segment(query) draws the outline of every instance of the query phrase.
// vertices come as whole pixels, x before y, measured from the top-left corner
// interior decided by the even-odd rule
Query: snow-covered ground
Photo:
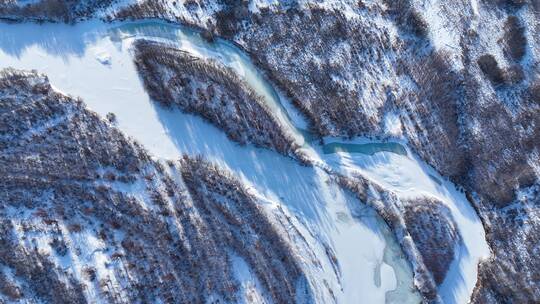
[[[137,74],[130,51],[131,43],[137,38],[143,38],[169,41],[186,50],[200,56],[207,56],[220,60],[234,69],[267,100],[281,122],[291,130],[299,141],[304,140],[300,129],[305,128],[305,122],[250,63],[249,58],[227,43],[210,44],[188,29],[154,21],[114,24],[91,21],[72,26],[57,24],[36,25],[32,24],[0,25],[0,68],[9,67],[37,70],[48,75],[51,82],[58,90],[81,97],[90,108],[104,117],[109,112],[115,113],[121,130],[141,143],[156,157],[166,159],[178,158],[183,152],[192,155],[202,154],[208,159],[232,170],[259,193],[276,204],[281,205],[303,225],[303,230],[321,242],[315,246],[324,253],[322,244],[327,242],[333,250],[339,263],[340,276],[336,278],[330,261],[325,261],[322,268],[314,271],[323,275],[333,289],[339,303],[353,303],[361,299],[367,303],[380,303],[393,299],[401,303],[419,301],[418,295],[412,292],[412,273],[397,244],[383,221],[371,210],[330,181],[328,174],[319,166],[305,167],[293,160],[273,152],[231,142],[224,133],[197,117],[162,108],[150,101]],[[435,196],[447,204],[457,223],[464,240],[461,251],[440,291],[446,303],[462,303],[467,301],[475,284],[478,259],[490,255],[480,221],[462,194],[408,150],[406,155],[384,152],[372,155],[343,152],[324,155],[323,147],[306,145],[305,149],[315,161],[344,173],[356,171],[403,197],[423,195]],[[238,277],[250,279],[249,270],[238,259]],[[257,282],[243,282],[247,293]],[[369,143],[365,138],[347,143]],[[389,117],[388,130],[396,132]],[[337,142],[337,138],[326,142]]]
[[[434,197],[442,201],[451,211],[463,240],[457,258],[451,266],[450,270],[443,284],[439,287],[439,291],[445,303],[467,303],[475,285],[477,276],[477,264],[480,259],[488,258],[490,254],[489,248],[485,240],[485,234],[481,223],[474,210],[468,202],[464,194],[458,191],[452,183],[446,180],[430,167],[426,165],[407,148],[407,155],[387,152],[381,152],[374,155],[352,154],[341,152],[335,154],[327,155],[325,159],[328,164],[346,174],[358,172],[383,186],[385,188],[393,191],[401,198],[412,198],[424,196]]]

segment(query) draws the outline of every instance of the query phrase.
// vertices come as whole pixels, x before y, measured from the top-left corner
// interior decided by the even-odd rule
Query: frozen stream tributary
[[[230,169],[274,205],[281,205],[303,225],[318,242],[328,244],[336,254],[341,274],[337,277],[321,246],[317,247],[324,263],[321,269],[314,270],[326,279],[333,289],[339,303],[417,303],[419,296],[413,291],[412,272],[387,226],[374,212],[332,182],[324,167],[346,174],[359,173],[402,197],[425,195],[435,196],[448,205],[463,236],[463,243],[446,280],[439,289],[446,303],[466,303],[476,282],[477,262],[490,255],[480,221],[462,194],[414,155],[401,140],[390,144],[361,139],[346,141],[334,138],[324,138],[325,145],[320,146],[305,139],[305,121],[272,87],[238,48],[225,41],[207,42],[191,29],[156,21],[148,21],[108,24],[97,21],[88,21],[73,26],[61,24],[0,24],[0,67],[12,67],[20,69],[34,69],[47,75],[55,88],[65,93],[81,97],[88,107],[103,116],[110,112],[117,115],[119,129],[138,141],[155,157],[163,159],[179,158],[182,154],[203,155],[207,159]],[[270,151],[249,146],[242,146],[230,141],[223,132],[197,117],[174,110],[163,109],[149,99],[136,72],[131,51],[132,42],[140,38],[167,41],[198,56],[211,57],[224,63],[232,68],[263,96],[282,124],[288,127],[298,141],[305,141],[304,148],[319,166],[305,167],[294,160]]]

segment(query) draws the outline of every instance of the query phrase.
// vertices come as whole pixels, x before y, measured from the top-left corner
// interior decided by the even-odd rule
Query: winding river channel
[[[387,225],[374,211],[331,182],[327,168],[345,174],[360,174],[405,198],[427,195],[436,197],[448,205],[464,239],[447,278],[439,289],[445,303],[466,303],[476,282],[476,267],[479,259],[487,257],[489,253],[481,223],[466,199],[456,188],[418,158],[401,139],[391,142],[381,142],[360,138],[346,141],[338,138],[324,138],[321,145],[312,139],[304,119],[251,62],[249,57],[233,44],[219,39],[208,43],[198,32],[189,28],[158,21],[109,23],[89,21],[75,25],[53,24],[0,24],[0,66],[36,70],[47,75],[51,83],[57,90],[80,97],[93,110],[103,116],[111,112],[117,114],[118,128],[147,148],[154,157],[162,159],[175,159],[183,154],[200,155],[233,171],[251,187],[270,201],[282,206],[300,222],[314,239],[332,247],[339,264],[338,276],[334,271],[330,261],[323,263],[322,268],[312,270],[316,275],[323,276],[333,288],[339,303],[357,303],[359,299],[367,303],[418,303],[420,299],[413,287],[412,271]],[[134,40],[142,38],[170,43],[197,56],[212,58],[226,64],[242,77],[263,97],[278,119],[304,148],[317,165],[312,167],[302,166],[294,160],[270,151],[249,146],[242,146],[230,141],[224,133],[196,116],[162,108],[150,100],[134,67],[131,47]],[[325,302],[325,295],[314,288],[317,298]]]

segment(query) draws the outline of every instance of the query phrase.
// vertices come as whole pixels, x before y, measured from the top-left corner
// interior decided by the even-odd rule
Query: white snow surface
[[[151,101],[144,89],[134,66],[130,47],[135,38],[172,41],[179,47],[199,56],[215,58],[232,67],[265,97],[283,125],[289,127],[299,140],[303,140],[297,128],[305,127],[300,116],[276,93],[244,55],[227,43],[211,45],[189,30],[158,22],[117,23],[107,24],[96,21],[90,21],[71,26],[56,24],[0,24],[0,68],[34,69],[47,75],[51,83],[60,91],[81,97],[90,108],[103,116],[110,112],[116,114],[119,129],[142,144],[156,157],[163,159],[177,159],[184,153],[191,155],[203,154],[205,158],[233,171],[265,198],[284,208],[297,219],[301,231],[312,234],[319,251],[326,242],[334,252],[339,264],[339,275],[335,275],[330,259],[326,259],[320,269],[307,269],[312,273],[322,275],[332,289],[339,303],[355,303],[360,299],[366,303],[380,303],[396,301],[400,303],[417,303],[421,300],[412,289],[412,272],[388,228],[372,209],[367,207],[332,182],[326,171],[318,167],[305,167],[293,160],[274,152],[231,142],[224,133],[196,116],[162,108]],[[346,152],[324,155],[319,147],[307,147],[309,155],[325,165],[344,173],[359,172],[373,181],[405,198],[426,195],[437,197],[450,208],[463,238],[460,255],[452,265],[450,272],[440,291],[445,303],[463,303],[468,301],[476,282],[477,262],[490,254],[480,221],[466,199],[450,182],[446,181],[409,151],[407,156],[384,152],[372,156]],[[257,287],[243,261],[237,259],[233,261],[244,290]],[[394,117],[388,117],[388,130],[391,134],[397,130]],[[316,295],[320,301],[327,302],[323,291]],[[253,296],[263,299],[263,293],[254,292]],[[368,142],[367,138],[349,142]]]
[[[450,209],[463,240],[459,250],[457,259],[453,262],[445,281],[438,289],[445,303],[467,303],[476,283],[477,275],[477,265],[480,260],[489,257],[490,251],[485,238],[485,233],[481,223],[474,210],[465,197],[463,193],[459,192],[453,184],[439,175],[435,170],[425,164],[407,148],[407,156],[386,152],[381,152],[374,155],[350,154],[342,152],[326,156],[327,163],[346,174],[358,172],[397,194],[401,198],[416,198],[422,196],[430,196],[439,199]]]

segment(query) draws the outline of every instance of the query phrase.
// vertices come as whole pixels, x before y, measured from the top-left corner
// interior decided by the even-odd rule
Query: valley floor
[[[268,208],[283,208],[294,217],[306,237],[317,242],[313,247],[320,256],[328,256],[325,246],[329,246],[334,253],[339,265],[336,271],[329,256],[320,267],[311,269],[312,275],[323,276],[330,285],[339,303],[351,303],[360,298],[367,303],[416,303],[421,300],[414,288],[411,268],[389,228],[373,209],[360,203],[356,198],[333,182],[329,172],[336,172],[346,175],[360,174],[403,199],[415,198],[422,195],[439,199],[450,209],[463,239],[449,272],[439,291],[445,303],[467,303],[476,283],[477,263],[490,256],[481,222],[463,194],[412,153],[405,141],[399,139],[388,149],[388,144],[366,139],[346,140],[325,137],[323,146],[311,141],[302,132],[306,125],[302,118],[271,86],[242,53],[226,42],[209,43],[191,30],[158,22],[117,23],[107,24],[96,21],[90,21],[71,26],[56,24],[0,24],[0,68],[13,67],[19,69],[34,69],[48,76],[51,84],[59,91],[81,97],[88,107],[104,117],[109,113],[115,113],[119,130],[141,143],[157,160],[178,159],[184,154],[193,156],[202,155],[208,160],[231,170],[268,202]],[[151,101],[144,89],[133,62],[131,45],[139,37],[171,43],[197,56],[211,57],[231,67],[267,100],[281,123],[292,132],[316,166],[307,167],[288,157],[249,145],[242,146],[230,141],[223,132],[198,117],[161,107]],[[234,261],[239,275],[249,282],[249,272],[242,260]],[[336,143],[354,145],[350,149],[343,145],[340,150],[327,148]],[[373,145],[380,148],[364,150],[358,145]],[[328,295],[322,292],[317,295],[323,302]]]

